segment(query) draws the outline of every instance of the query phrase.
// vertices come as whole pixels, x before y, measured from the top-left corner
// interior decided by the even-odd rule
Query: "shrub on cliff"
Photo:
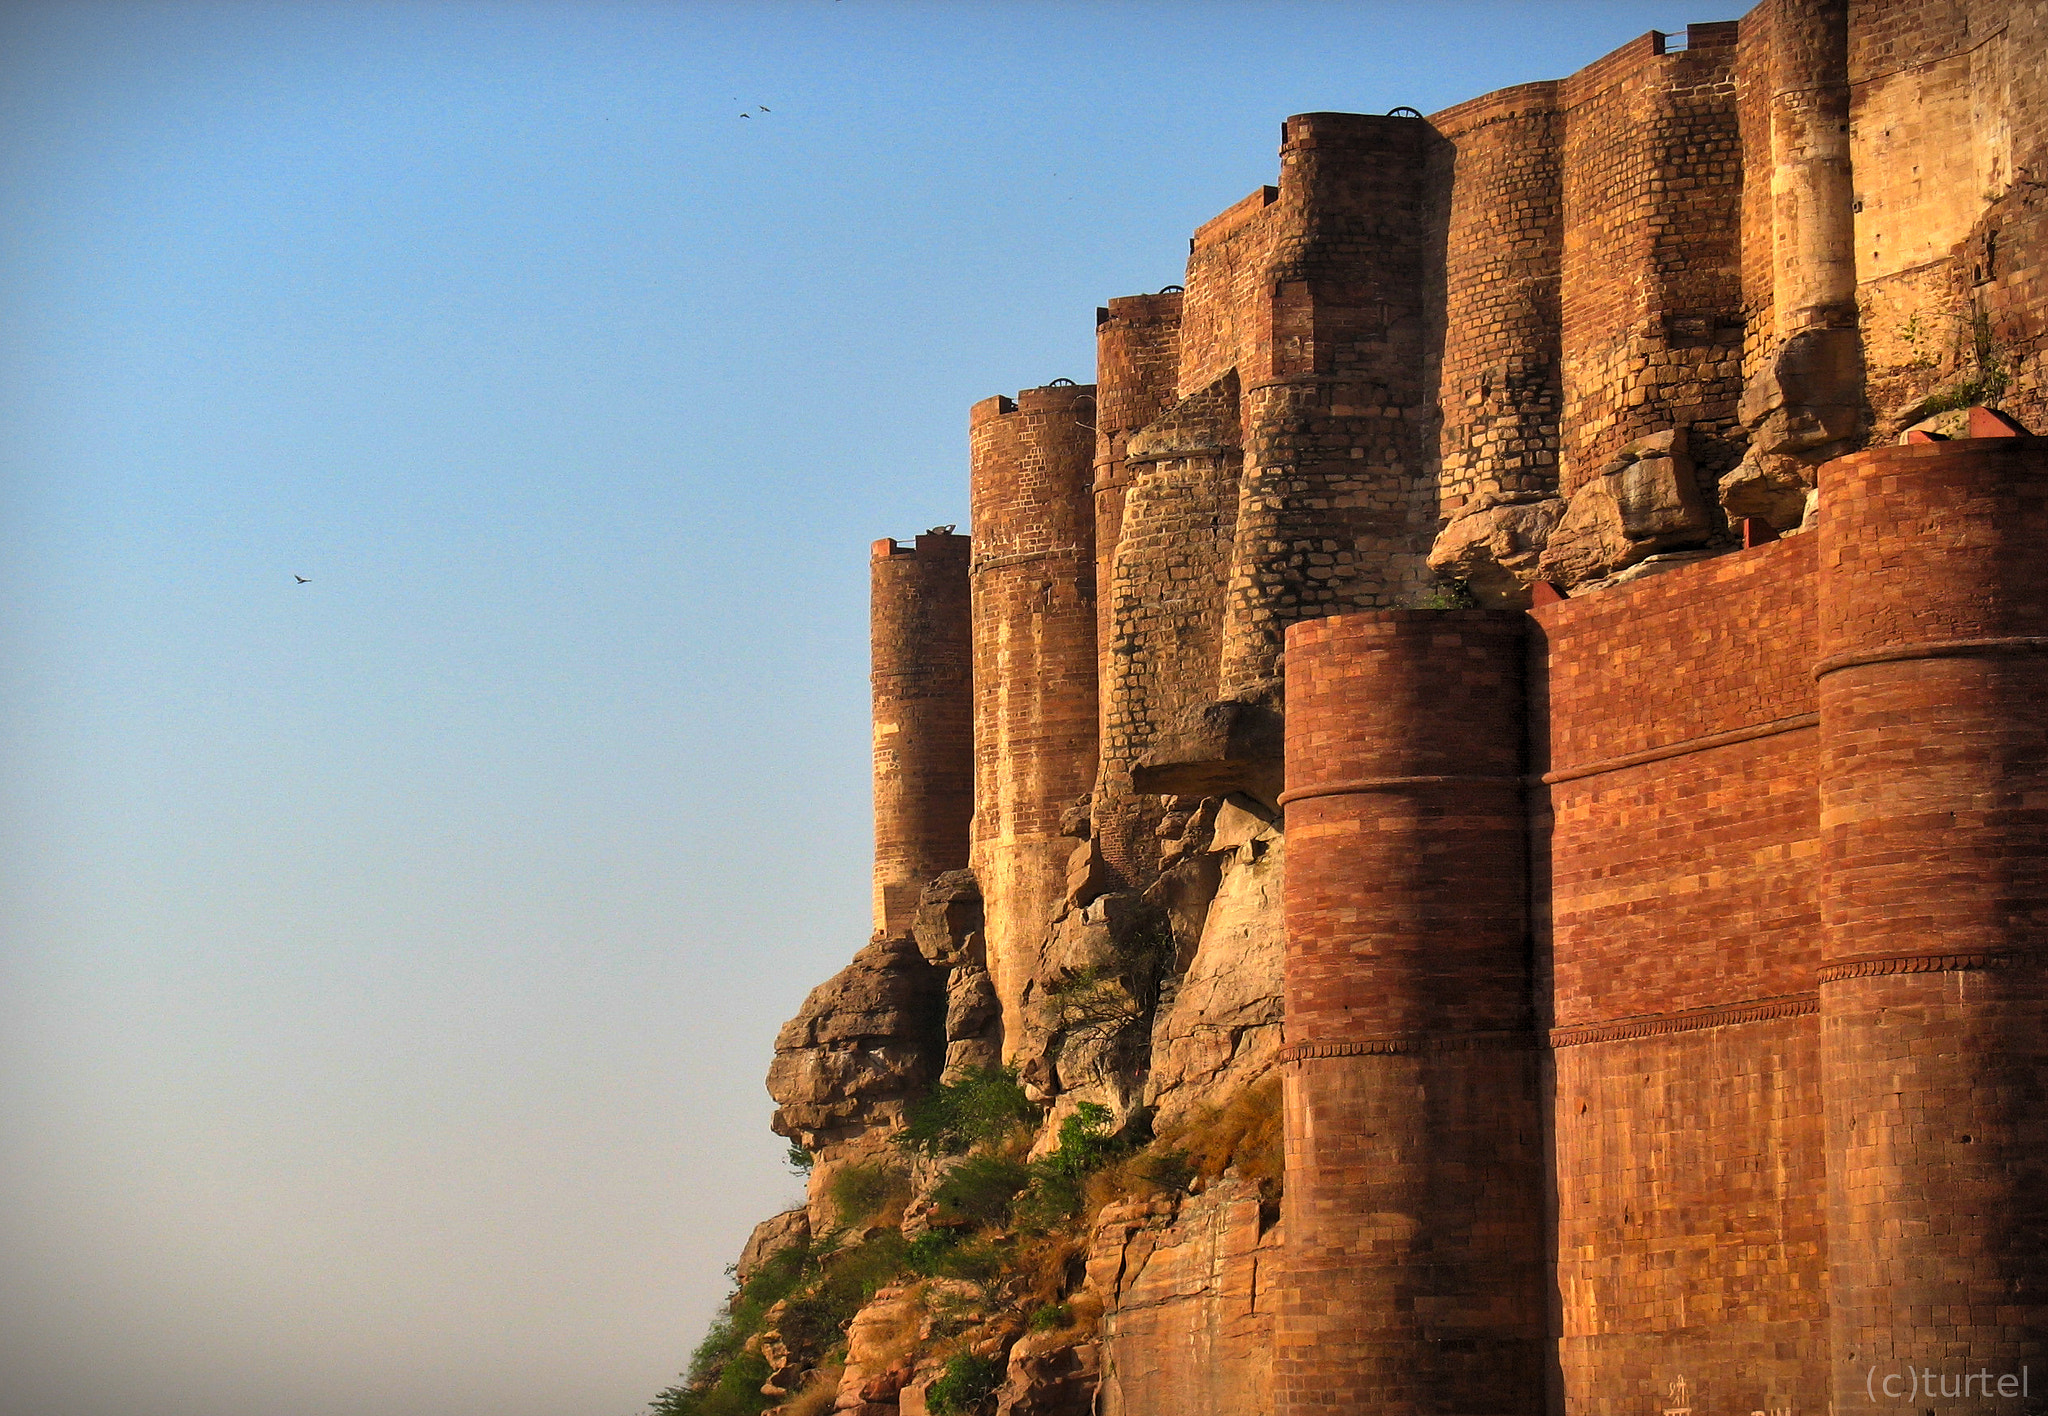
[[[1039,1110],[1026,1096],[1013,1068],[970,1068],[952,1080],[941,1083],[911,1109],[904,1129],[894,1138],[896,1144],[913,1153],[932,1157],[963,1154],[977,1146],[994,1144],[1036,1118]]]
[[[1009,1219],[1012,1201],[1032,1181],[1031,1167],[1000,1154],[976,1155],[951,1168],[934,1188],[931,1196],[945,1220],[979,1226],[1001,1225]]]
[[[967,1416],[980,1410],[1000,1385],[1004,1373],[996,1360],[965,1351],[950,1358],[943,1375],[928,1388],[925,1394],[927,1409],[935,1416]]]
[[[855,1229],[872,1222],[894,1222],[887,1217],[892,1208],[900,1216],[902,1206],[910,1197],[909,1176],[900,1168],[869,1164],[857,1164],[844,1167],[831,1174],[825,1190],[835,1208],[840,1225]]]

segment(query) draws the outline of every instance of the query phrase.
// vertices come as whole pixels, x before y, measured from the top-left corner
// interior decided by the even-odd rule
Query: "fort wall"
[[[871,668],[875,819],[874,928],[886,938],[909,937],[921,889],[940,873],[965,868],[974,797],[973,679],[968,536],[934,533],[921,534],[906,548],[891,538],[875,542],[871,559]]]
[[[1032,1145],[1044,1156],[1087,1100],[1164,1135],[1284,1086],[1284,1192],[1236,1167],[1112,1204],[1060,1300],[1106,1308],[1100,1330],[1017,1339],[999,1409],[1014,1416],[1171,1407],[1221,1416],[1372,1410],[1584,1416],[1872,1412],[1884,1373],[2048,1370],[2048,731],[2048,444],[2017,426],[2048,421],[2048,10],[2020,0],[1764,0],[1740,20],[1642,36],[1570,77],[1491,93],[1430,117],[1311,113],[1284,122],[1278,176],[1194,233],[1182,290],[1112,300],[1097,316],[1098,380],[983,401],[970,417],[973,546],[879,543],[876,558],[877,926],[885,933],[777,1044],[778,1126],[835,1148],[820,1171],[869,1155],[947,1059],[1010,1060],[1045,1117]],[[839,1410],[910,1416],[930,1364],[897,1388],[869,1373],[840,1394]],[[972,826],[959,823],[962,702],[972,723]],[[964,849],[972,870],[913,898]],[[956,654],[964,582],[972,665]],[[2004,1411],[1988,1393],[1942,1411]]]
[[[1422,1410],[1540,1413],[1543,1409],[1547,1267],[1542,1230],[1542,1169],[1527,937],[1526,822],[1522,807],[1523,617],[1506,612],[1391,611],[1308,621],[1289,631],[1288,818],[1285,1090],[1289,1144],[1274,1359],[1276,1416],[1325,1411]]]
[[[1988,1370],[2048,1362],[2048,1301],[2037,1284],[2048,1259],[2048,919],[2048,752],[2039,711],[2048,682],[2048,590],[2039,574],[2039,538],[2048,531],[2048,442],[2004,438],[1869,449],[1824,468],[1820,618],[1821,853],[1819,871],[1825,961],[1817,974],[1827,1126],[1830,1335],[1833,1350],[1891,1368],[1938,1365],[1965,1351]],[[1846,1416],[1882,1406],[1838,1361],[1832,1408]],[[1999,1404],[1991,1394],[1952,1409],[1989,1413]]]

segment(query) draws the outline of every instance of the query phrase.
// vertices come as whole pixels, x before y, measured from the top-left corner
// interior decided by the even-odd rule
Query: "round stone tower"
[[[972,409],[970,426],[973,587],[975,806],[972,859],[983,892],[987,965],[1002,1006],[1006,1039],[1020,1036],[1022,993],[1051,913],[1065,893],[1067,865],[1076,842],[1060,834],[1062,812],[1093,785],[1098,743],[1094,527],[1091,485],[1095,414],[1095,387],[1063,383],[984,400]]]
[[[2048,972],[2048,730],[2048,579],[2041,574],[2041,547],[2048,542],[2048,439],[2001,438],[1875,448],[1822,467],[1819,660],[1822,962],[1818,978],[1827,1156],[1829,1294],[1835,1413],[1893,1410],[1909,1369],[1948,1378],[1947,1398],[1963,1373],[2048,1375]],[[1983,1414],[2013,1408],[2012,1394],[1971,1388],[1942,1410]]]
[[[1539,1414],[1544,1408],[1545,1311],[1544,1170],[1529,959],[1523,771],[1523,616],[1499,611],[1386,611],[1299,622],[1286,635],[1288,675],[1285,919],[1286,1238],[1275,1325],[1275,1416],[1358,1411]]]
[[[973,677],[969,582],[969,537],[936,531],[917,536],[910,547],[887,538],[874,543],[871,565],[871,673],[874,744],[874,928],[885,939],[909,936],[921,888],[938,874],[966,867],[973,802]]]

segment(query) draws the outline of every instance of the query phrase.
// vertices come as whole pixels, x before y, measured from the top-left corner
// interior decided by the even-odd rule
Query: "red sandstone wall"
[[[1544,1409],[1544,1281],[1539,1134],[1528,962],[1522,776],[1522,616],[1503,612],[1396,611],[1307,621],[1290,630],[1285,909],[1288,930],[1285,1067],[1287,1178],[1274,1363],[1277,1416],[1344,1411],[1538,1412]]]
[[[891,540],[876,541],[871,562],[871,681],[873,710],[875,826],[874,926],[885,938],[907,937],[921,889],[935,875],[967,866],[969,828],[973,810],[973,695],[968,536],[925,534],[906,547]]]
[[[2048,738],[2041,721],[2048,690],[2048,592],[2039,550],[2048,531],[2048,440],[1994,439],[1871,449],[1823,468],[1819,689],[1822,757],[1820,893],[1825,925],[1825,966],[1818,972],[1829,1151],[1828,1213],[1835,1412],[1878,1412],[1862,1368],[1953,1370],[1965,1352],[1972,1371],[2048,1370],[2048,1028]],[[1989,1415],[2013,1404],[1982,1392],[1944,1409]]]
[[[1549,901],[1538,913],[1537,957],[1552,1015],[1560,1362],[1566,1411],[1620,1413],[1676,1404],[1667,1391],[1681,1376],[1706,1410],[1824,1410],[1826,1395],[1822,1125],[1812,975],[1821,944],[1815,895],[1817,731],[1813,684],[1815,537],[1803,536],[1537,611],[1537,736],[1546,792],[1534,804]]]

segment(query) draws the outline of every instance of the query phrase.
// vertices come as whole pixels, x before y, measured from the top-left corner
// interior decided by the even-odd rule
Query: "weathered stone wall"
[[[1557,492],[1561,407],[1560,276],[1563,241],[1562,143],[1565,130],[1557,82],[1543,82],[1507,89],[1430,116],[1455,153],[1446,256],[1445,346],[1441,371],[1438,498],[1443,515],[1455,515],[1478,498]]]
[[[891,539],[875,542],[871,563],[871,669],[875,807],[874,928],[886,937],[908,937],[922,888],[939,874],[966,867],[968,830],[973,810],[973,708],[968,536],[935,533],[920,534],[908,548]]]
[[[1733,443],[1743,333],[1738,234],[1742,172],[1735,99],[1735,24],[1689,25],[1685,49],[1671,53],[1662,35],[1649,34],[1563,81],[1559,100],[1565,112],[1562,295],[1564,405],[1561,486],[1568,493],[1597,474],[1615,453],[1644,434],[1675,427],[1687,429],[1704,491],[1734,464],[1739,450]]]

